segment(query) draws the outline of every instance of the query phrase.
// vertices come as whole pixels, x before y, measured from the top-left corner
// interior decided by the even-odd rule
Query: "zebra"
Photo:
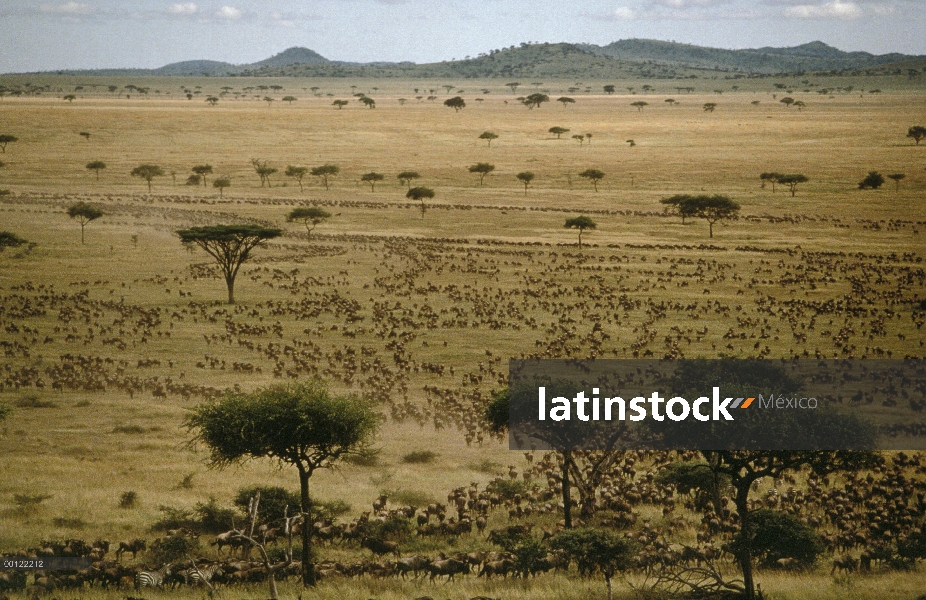
[[[189,570],[188,581],[188,585],[209,585],[213,580],[223,577],[224,573],[221,564],[210,564],[210,565],[199,567],[194,566]]]
[[[165,577],[169,576],[171,572],[171,565],[168,564],[155,571],[141,571],[136,574],[135,579],[135,589],[138,590],[145,587],[159,588],[163,586]]]

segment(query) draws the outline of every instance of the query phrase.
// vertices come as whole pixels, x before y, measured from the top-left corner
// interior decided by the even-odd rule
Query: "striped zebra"
[[[224,572],[220,564],[211,564],[206,566],[196,567],[189,569],[188,584],[192,586],[207,585],[223,576]]]
[[[163,586],[165,577],[169,576],[171,572],[171,565],[168,564],[155,571],[141,571],[136,574],[135,579],[135,589],[138,590],[145,587],[159,588]]]

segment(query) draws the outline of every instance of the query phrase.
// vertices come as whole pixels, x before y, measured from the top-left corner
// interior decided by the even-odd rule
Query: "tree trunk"
[[[737,486],[735,502],[740,519],[740,537],[742,542],[738,558],[743,575],[745,591],[745,600],[755,600],[755,588],[753,575],[752,554],[751,515],[748,506],[748,495],[752,480],[743,480]]]
[[[228,294],[228,304],[235,304],[234,295],[234,285],[235,281],[234,276],[230,274],[226,274],[225,278],[227,286]]]
[[[578,246],[580,250],[582,246],[581,238],[582,236],[582,231],[580,228],[580,231],[578,239]]]
[[[150,178],[147,182],[149,193],[151,192],[151,181]]]
[[[81,223],[81,241],[82,245],[85,243],[84,232],[85,223]]]
[[[310,513],[309,480],[310,475],[301,464],[298,464],[300,478],[301,506],[303,520],[302,525],[302,557],[303,583],[304,587],[315,586],[315,582],[314,566],[311,562],[311,528],[312,526]]]
[[[606,579],[607,589],[607,600],[612,600],[613,596],[613,590],[612,581],[611,577],[606,576],[605,579]]]
[[[710,222],[709,220],[709,238],[712,238],[712,228],[713,222]]]
[[[562,479],[562,495],[564,507],[564,526],[567,530],[572,528],[571,508],[571,495],[569,473],[569,461],[571,457],[571,451],[565,449],[563,452]]]

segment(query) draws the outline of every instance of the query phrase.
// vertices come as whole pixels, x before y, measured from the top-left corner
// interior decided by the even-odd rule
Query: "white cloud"
[[[242,13],[239,9],[229,6],[224,6],[215,13],[216,17],[228,20],[235,20],[241,18]]]
[[[168,13],[179,16],[190,16],[198,12],[198,6],[192,2],[186,3],[176,3],[170,6],[167,10]]]
[[[651,0],[652,5],[653,4],[676,9],[682,9],[700,7],[707,7],[722,4],[726,4],[728,0]]]
[[[75,15],[90,14],[94,10],[88,4],[71,1],[60,5],[53,5],[43,4],[41,7],[42,12]]]
[[[836,19],[849,20],[861,17],[863,12],[859,5],[853,2],[843,2],[840,0],[834,0],[831,2],[820,5],[799,5],[787,8],[784,12],[786,16],[808,19]]]
[[[612,16],[614,19],[621,20],[632,20],[636,17],[636,13],[633,9],[626,7],[620,7],[613,11]]]

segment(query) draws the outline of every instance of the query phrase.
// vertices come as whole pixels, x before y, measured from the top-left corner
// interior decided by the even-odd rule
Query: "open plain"
[[[911,125],[926,125],[926,95],[903,77],[829,79],[782,77],[804,108],[784,106],[773,79],[697,82],[693,93],[659,81],[644,95],[641,81],[581,83],[595,91],[570,93],[571,81],[524,84],[515,93],[496,80],[436,83],[432,80],[179,78],[119,81],[119,95],[107,91],[111,78],[31,78],[45,93],[0,98],[0,133],[18,137],[0,155],[0,226],[31,243],[0,252],[0,401],[13,409],[0,426],[0,555],[55,539],[154,539],[168,508],[188,511],[212,498],[225,508],[244,485],[274,485],[296,489],[295,471],[258,460],[225,470],[210,470],[180,425],[188,408],[231,389],[249,391],[278,382],[321,376],[335,391],[363,393],[384,413],[376,458],[312,477],[314,499],[350,505],[339,521],[349,522],[387,493],[392,507],[445,502],[453,489],[513,477],[546,488],[548,474],[486,430],[481,416],[492,391],[506,385],[508,358],[757,357],[857,358],[924,357],[926,281],[926,147],[905,136]],[[305,598],[585,598],[605,594],[602,580],[579,578],[574,568],[569,573],[486,581],[473,574],[454,584],[333,576],[309,592],[284,582],[283,594]],[[863,554],[863,544],[829,549],[814,568],[797,573],[764,569],[756,576],[769,598],[914,598],[926,588],[924,572],[876,564],[869,573],[832,574],[834,556]],[[181,243],[175,232],[195,225],[251,223],[284,228],[286,234],[255,250],[238,275],[233,306],[211,257]],[[831,489],[852,488],[870,474],[877,490],[854,512],[858,532],[891,515],[898,496],[924,526],[925,468],[887,454],[881,471],[834,476]],[[702,520],[679,493],[673,513],[652,502],[633,506],[640,522],[623,530],[658,527],[664,540],[694,545]],[[741,205],[738,217],[714,225],[666,213],[660,200],[674,194],[725,194]],[[498,549],[475,532],[466,535],[399,538],[402,555]],[[347,542],[318,548],[319,560],[358,561],[371,553]],[[285,216],[302,206],[318,206],[332,213],[310,233]],[[415,171],[435,195],[423,203],[407,200],[401,171]],[[337,165],[328,190],[319,179],[285,177],[287,165],[315,167]],[[811,495],[808,473],[798,473],[794,483],[766,481],[754,493],[758,500],[791,487]],[[86,588],[54,592],[58,598],[124,598],[129,589]],[[828,536],[840,530],[810,503],[794,510]],[[645,474],[672,457],[641,456],[627,486],[648,484]],[[762,172],[805,174],[794,193],[759,179]],[[82,200],[105,214],[82,228],[65,211]],[[556,497],[535,503],[537,529],[557,523]],[[253,598],[267,593],[263,585],[222,587],[221,598]],[[906,176],[874,190],[858,188],[869,171]],[[129,172],[147,162],[165,171],[148,184]],[[597,224],[581,236],[563,222],[582,214]],[[534,92],[548,93],[550,101],[530,110],[515,99]],[[194,165],[211,165],[205,185],[186,185]],[[200,598],[203,590],[183,588],[143,595]],[[490,510],[488,528],[507,526],[509,510]],[[263,186],[251,161],[256,159],[277,170]],[[478,163],[495,165],[483,182],[467,168]],[[884,478],[899,472],[907,479],[895,495]],[[922,404],[910,404],[910,424],[923,426]],[[578,175],[589,168],[605,173],[597,185]],[[385,175],[373,188],[360,177],[371,172]],[[457,112],[443,103],[462,96],[467,106]],[[626,580],[639,588],[647,576],[634,570]],[[220,196],[211,183],[222,176],[231,180]],[[357,92],[376,100],[372,110],[358,101]],[[632,597],[630,585],[617,583],[618,596]],[[130,81],[152,91],[126,94]],[[414,453],[434,453],[421,463],[406,459]],[[528,171],[535,175],[527,187],[515,175]],[[616,84],[616,94],[598,93],[608,83]],[[214,555],[203,534],[202,555]],[[128,491],[136,500],[119,507]]]

